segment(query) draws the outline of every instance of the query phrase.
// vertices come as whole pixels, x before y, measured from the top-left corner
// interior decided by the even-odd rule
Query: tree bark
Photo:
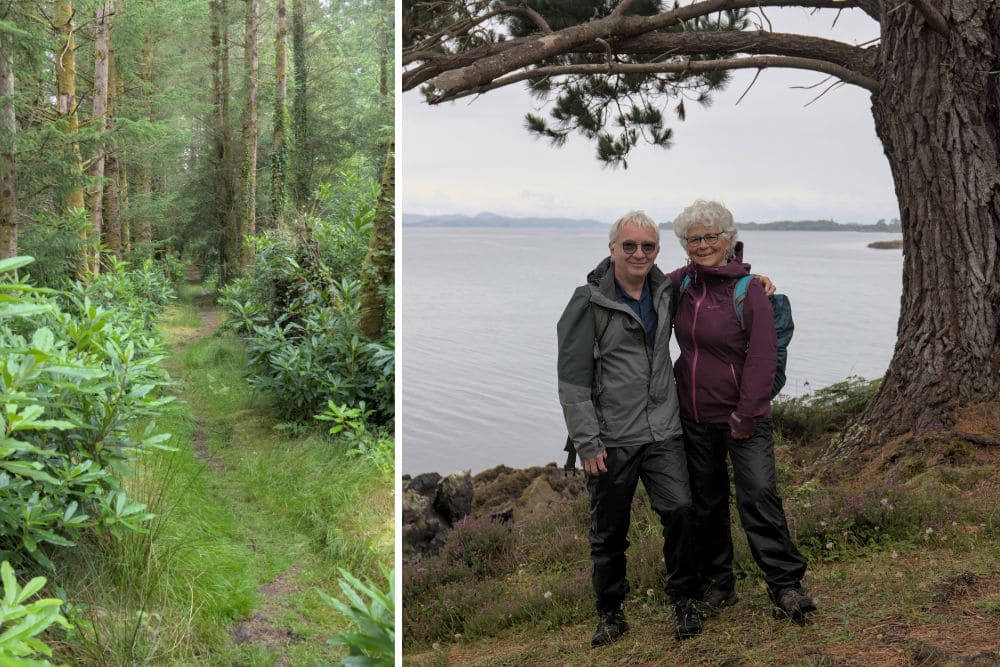
[[[291,115],[293,142],[291,161],[292,174],[290,193],[294,207],[300,210],[305,207],[311,192],[311,171],[312,159],[310,145],[308,139],[308,114],[307,110],[308,90],[307,49],[306,45],[304,0],[292,0],[292,44],[294,79],[294,85]]]
[[[286,180],[288,165],[287,128],[289,119],[287,105],[287,21],[285,0],[277,0],[277,27],[275,39],[275,71],[276,83],[273,142],[271,165],[272,176],[271,183],[271,218],[275,227],[280,228],[285,224],[285,212],[287,205]]]
[[[244,53],[245,77],[245,100],[246,104],[242,135],[242,153],[239,188],[238,214],[240,238],[256,234],[256,179],[257,157],[259,57],[257,40],[258,32],[259,0],[246,0],[246,23]],[[241,242],[240,264],[247,267],[252,261],[252,246]]]
[[[1000,100],[996,71],[1000,56],[1000,5],[972,0],[947,0],[938,3],[949,25],[946,37],[932,30],[913,7],[883,8],[881,58],[878,66],[881,92],[872,96],[875,127],[885,149],[893,176],[903,225],[903,292],[895,352],[880,389],[848,437],[826,453],[840,459],[906,432],[924,437],[949,431],[955,423],[957,407],[994,399],[1000,390]]]
[[[55,0],[53,8],[53,25],[60,37],[55,59],[57,113],[61,120],[63,133],[66,137],[65,155],[70,181],[62,190],[61,207],[63,215],[70,215],[85,209],[82,161],[78,139],[79,123],[77,109],[74,10],[71,0]],[[90,253],[88,248],[89,230],[85,229],[81,235],[81,249],[73,273],[74,278],[86,282],[90,269]]]
[[[0,111],[0,259],[6,259],[17,255],[17,240],[16,163],[14,155],[14,146],[17,129],[14,101],[15,83],[13,64],[14,39],[10,33],[0,32]]]
[[[141,52],[140,77],[143,85],[144,95],[147,102],[147,112],[150,122],[155,122],[156,114],[152,106],[151,98],[154,87],[155,46],[153,35],[146,33]],[[139,178],[139,185],[143,204],[141,208],[148,210],[153,198],[153,161],[151,155],[147,154],[141,159]],[[134,244],[145,251],[151,245],[153,238],[153,231],[149,214],[143,214],[136,222],[133,237]]]
[[[230,92],[227,18],[228,8],[226,0],[210,0],[210,10],[212,18],[211,41],[212,52],[213,112],[213,156],[215,220],[220,232],[219,245],[220,278],[223,284],[228,284],[238,274],[240,253],[238,228],[236,228],[233,204],[232,134],[228,102]]]
[[[87,246],[88,260],[91,274],[97,275],[100,271],[100,244],[102,237],[105,160],[105,144],[107,129],[109,70],[109,45],[110,19],[114,10],[112,0],[108,0],[97,9],[95,20],[94,71],[94,84],[92,94],[92,122],[98,134],[98,143],[90,165],[89,172],[93,185],[88,197],[91,219],[91,226]]]
[[[387,301],[385,292],[392,289],[394,284],[394,222],[395,218],[394,199],[394,143],[390,143],[381,182],[380,194],[377,202],[370,242],[361,277],[360,296],[360,311],[359,332],[369,339],[375,339],[381,336],[386,319]]]
[[[114,257],[119,260],[123,259],[122,248],[121,209],[120,202],[121,180],[120,146],[108,141],[106,145],[105,170],[106,182],[104,190],[103,208],[104,216],[102,231],[102,241]],[[114,47],[109,45],[108,54],[108,91],[107,132],[110,138],[113,134],[117,110],[117,101],[122,93],[123,85],[117,70]]]

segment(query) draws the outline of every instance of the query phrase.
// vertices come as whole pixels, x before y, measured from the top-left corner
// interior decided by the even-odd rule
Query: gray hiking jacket
[[[671,283],[655,265],[649,275],[653,304],[658,316],[655,348],[649,350],[641,320],[625,303],[617,299],[612,270],[606,270],[597,285],[584,285],[575,290],[557,325],[558,347],[558,390],[569,435],[581,460],[592,458],[608,447],[632,446],[658,442],[681,435],[678,403],[669,350],[671,327]],[[596,330],[594,308],[607,308],[610,318],[600,341],[595,341]]]

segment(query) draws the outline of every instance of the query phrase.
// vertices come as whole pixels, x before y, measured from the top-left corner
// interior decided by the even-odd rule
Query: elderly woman
[[[713,615],[739,600],[734,590],[733,559],[729,512],[729,479],[725,457],[732,461],[738,511],[754,560],[762,571],[777,610],[799,621],[817,608],[799,584],[806,570],[806,561],[792,542],[776,485],[770,398],[776,363],[776,336],[770,303],[759,281],[750,281],[743,306],[742,326],[734,309],[734,289],[739,278],[748,274],[750,266],[742,262],[742,247],[730,212],[719,203],[698,200],[674,220],[674,231],[688,255],[690,263],[668,275],[681,288],[674,328],[681,352],[674,368],[692,490],[703,599],[700,605],[703,615]]]

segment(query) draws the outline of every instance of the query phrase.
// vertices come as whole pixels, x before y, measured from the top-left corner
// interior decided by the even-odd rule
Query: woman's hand
[[[774,284],[769,277],[764,275],[758,274],[753,274],[754,278],[758,280],[761,284],[764,290],[766,296],[770,296],[775,293],[776,289]]]

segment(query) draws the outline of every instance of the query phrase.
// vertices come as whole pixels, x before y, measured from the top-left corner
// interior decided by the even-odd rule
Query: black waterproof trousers
[[[618,609],[630,590],[626,574],[626,551],[629,545],[627,538],[633,498],[640,478],[662,525],[664,540],[663,552],[666,569],[666,592],[671,600],[694,597],[698,594],[698,583],[691,541],[693,523],[691,497],[683,440],[678,438],[640,446],[607,448],[606,473],[587,479],[590,502],[591,529],[589,535],[592,565],[592,581],[598,613]]]
[[[727,453],[732,463],[738,512],[752,555],[772,593],[780,589],[798,585],[806,570],[806,561],[792,541],[777,488],[771,421],[759,421],[750,439],[733,440],[728,424],[699,424],[682,418],[692,493],[696,530],[694,542],[698,555],[700,585],[702,592],[711,588],[730,590],[735,584],[732,567],[733,557],[729,509],[729,477],[726,462]]]

